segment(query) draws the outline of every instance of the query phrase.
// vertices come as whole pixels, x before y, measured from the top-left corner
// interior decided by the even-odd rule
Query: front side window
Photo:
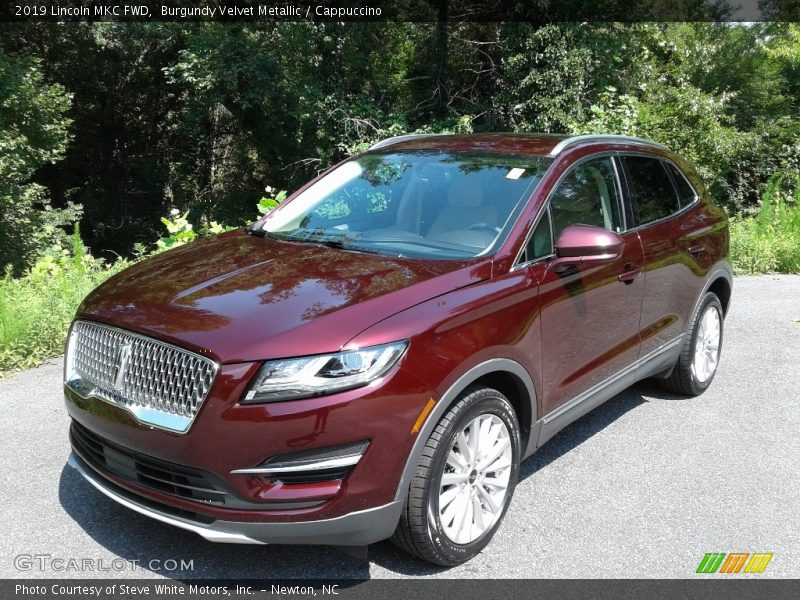
[[[644,225],[671,215],[679,210],[678,199],[663,162],[659,159],[640,156],[627,156],[623,158],[628,172],[631,191],[638,209],[639,224]]]
[[[523,262],[530,262],[551,255],[553,246],[549,210],[545,210],[539,222],[533,232],[526,246],[524,255],[521,257]]]
[[[262,230],[277,238],[297,242],[322,243],[348,249],[425,258],[466,258],[484,254],[499,246],[552,160],[545,157],[439,151],[396,151],[383,153],[368,153],[345,163],[315,183],[290,202],[273,211],[263,223]]]
[[[559,184],[549,200],[553,226],[553,235],[556,240],[567,225],[576,224],[590,225],[618,232],[622,230],[618,189],[613,163],[611,157],[604,157],[583,162],[572,169]]]

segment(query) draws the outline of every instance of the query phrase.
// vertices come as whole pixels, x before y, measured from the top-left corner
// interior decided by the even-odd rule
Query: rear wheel
[[[520,433],[515,413],[508,400],[496,390],[484,387],[474,387],[468,389],[442,418],[426,443],[414,477],[410,484],[406,505],[392,541],[401,548],[432,563],[448,566],[462,563],[479,553],[489,542],[501,523],[511,499],[517,479],[520,457]]]
[[[713,292],[708,292],[701,302],[685,341],[679,358],[670,376],[661,381],[666,388],[683,395],[697,396],[707,389],[711,383],[718,367],[721,351],[723,335],[723,310],[718,297]]]

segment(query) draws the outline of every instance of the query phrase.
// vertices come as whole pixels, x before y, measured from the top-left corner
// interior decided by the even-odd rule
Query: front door
[[[583,224],[601,227],[620,233],[624,242],[624,249],[619,259],[602,265],[578,266],[560,274],[548,269],[549,261],[538,262],[530,267],[539,282],[539,298],[541,310],[542,354],[542,415],[564,410],[566,403],[601,384],[636,361],[639,350],[639,327],[644,289],[643,279],[638,273],[644,266],[643,250],[637,232],[624,232],[621,190],[613,157],[607,156],[580,161],[570,169],[550,196],[548,209],[543,218],[551,221],[553,240],[557,240],[561,231],[569,224]]]

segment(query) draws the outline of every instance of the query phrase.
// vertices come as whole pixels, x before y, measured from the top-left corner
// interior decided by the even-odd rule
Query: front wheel
[[[451,566],[465,562],[480,552],[489,542],[501,523],[510,502],[516,483],[520,459],[520,433],[515,412],[507,398],[496,390],[484,387],[474,387],[468,389],[442,418],[426,443],[414,477],[410,484],[406,505],[392,541],[401,548],[435,564]]]
[[[708,292],[701,302],[691,327],[687,334],[680,356],[670,376],[661,381],[670,390],[683,395],[697,396],[707,389],[714,378],[719,362],[723,337],[723,309],[718,297],[713,292]]]

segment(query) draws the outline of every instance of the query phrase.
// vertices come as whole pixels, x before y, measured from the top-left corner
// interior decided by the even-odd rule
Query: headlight
[[[407,341],[399,342],[330,354],[298,358],[267,361],[262,367],[243,402],[250,403],[270,402],[291,400],[323,395],[363,386],[382,376],[395,365],[407,347]]]

